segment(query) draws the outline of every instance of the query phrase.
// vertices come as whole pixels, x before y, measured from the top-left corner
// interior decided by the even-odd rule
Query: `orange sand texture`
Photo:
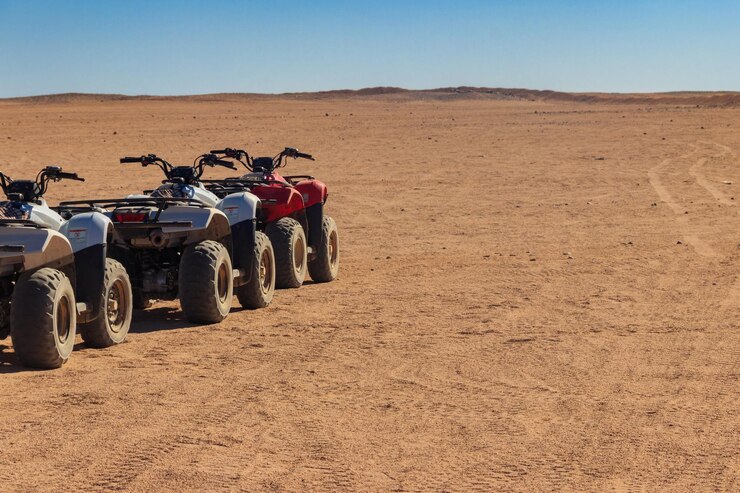
[[[153,186],[161,179],[157,169],[118,165],[117,157],[154,152],[176,163],[189,163],[198,154],[220,146],[245,147],[256,155],[272,155],[288,144],[315,155],[317,162],[290,161],[287,172],[315,174],[329,185],[328,210],[341,228],[341,268],[339,281],[277,292],[269,309],[243,312],[236,301],[229,319],[215,326],[194,326],[184,321],[175,302],[163,302],[136,314],[127,343],[102,351],[79,346],[63,369],[38,373],[17,365],[10,340],[0,342],[0,491],[560,491],[689,491],[740,490],[740,423],[738,385],[740,289],[740,115],[736,95],[588,96],[555,99],[546,94],[390,94],[121,99],[76,96],[0,102],[0,170],[14,177],[33,177],[41,165],[58,164],[88,180],[51,184],[48,201],[122,195]]]

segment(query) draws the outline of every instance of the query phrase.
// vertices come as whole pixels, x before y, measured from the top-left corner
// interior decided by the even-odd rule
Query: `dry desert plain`
[[[0,491],[140,491],[691,491],[740,489],[740,433],[738,367],[740,356],[740,106],[711,107],[689,98],[591,102],[474,97],[346,96],[333,97],[224,97],[130,99],[75,97],[0,102],[0,170],[14,177],[32,177],[41,165],[60,164],[88,181],[51,184],[48,201],[121,195],[152,186],[161,179],[157,169],[118,165],[118,156],[154,152],[180,164],[213,147],[242,146],[258,155],[271,155],[290,144],[317,156],[317,162],[290,161],[289,172],[314,174],[329,184],[328,209],[341,229],[341,272],[337,282],[277,292],[269,309],[243,312],[236,301],[230,317],[216,326],[194,326],[183,321],[176,302],[162,302],[136,314],[127,343],[102,351],[79,346],[62,370],[30,371],[16,364],[10,339],[0,342]]]

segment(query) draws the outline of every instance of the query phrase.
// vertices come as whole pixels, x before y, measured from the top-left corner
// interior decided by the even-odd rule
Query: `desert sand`
[[[176,302],[163,302],[136,314],[127,343],[102,351],[78,345],[67,365],[57,371],[32,371],[17,365],[10,340],[0,342],[0,489],[4,491],[621,491],[740,490],[739,348],[740,280],[740,109],[732,102],[700,95],[562,101],[543,98],[430,97],[341,95],[319,97],[238,97],[126,99],[79,97],[0,101],[0,170],[14,177],[33,177],[41,165],[58,164],[87,178],[87,183],[63,182],[50,185],[48,201],[121,195],[150,187],[161,179],[157,169],[118,164],[117,157],[154,152],[176,163],[189,163],[198,154],[215,147],[242,146],[257,155],[272,155],[288,144],[315,155],[317,162],[290,161],[287,172],[315,174],[329,185],[328,211],[338,222],[341,238],[341,271],[337,282],[279,291],[269,309],[244,312],[236,301],[229,319],[215,326],[194,326],[183,321]]]

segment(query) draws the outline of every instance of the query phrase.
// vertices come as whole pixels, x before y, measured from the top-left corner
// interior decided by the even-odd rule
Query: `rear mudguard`
[[[119,228],[118,223],[114,223],[114,241],[140,248],[155,248],[145,239],[153,232],[159,233],[163,243],[156,248],[161,248],[198,243],[205,240],[215,240],[225,244],[229,243],[230,229],[229,222],[225,214],[216,208],[198,207],[176,205],[169,207],[160,213],[157,222],[137,223],[124,223]],[[144,240],[135,246],[133,240]],[[130,207],[135,211],[141,211],[141,208]],[[126,207],[118,210],[125,210],[130,208]],[[152,208],[152,215],[156,209]]]
[[[76,288],[76,298],[78,302],[84,302],[87,309],[77,318],[80,323],[89,323],[102,313],[103,292],[105,288],[105,270],[108,241],[112,234],[113,224],[108,217],[98,212],[76,214],[60,228],[60,232],[68,238],[74,252],[75,268],[77,281]]]
[[[328,191],[326,186],[324,183],[314,179],[307,179],[299,182],[295,185],[295,189],[300,193],[304,202],[306,208],[316,204],[322,204],[326,202],[328,195]]]
[[[20,227],[0,227],[0,276],[19,274],[23,272],[29,272],[46,267],[58,269],[66,274],[74,288],[75,284],[74,257],[70,243],[64,235],[51,229],[19,226]]]
[[[324,183],[314,179],[307,179],[301,181],[294,186],[301,194],[306,207],[307,239],[309,245],[314,251],[318,248],[321,237],[322,225],[324,212],[323,207],[328,197],[328,189]]]
[[[308,225],[307,238],[308,245],[311,247],[314,252],[318,249],[321,239],[322,226],[324,214],[323,208],[324,206],[323,201],[312,205],[306,208],[306,221]]]
[[[238,192],[226,196],[217,203],[216,208],[223,212],[227,217],[230,224],[233,225],[245,221],[255,220],[257,217],[257,213],[260,206],[260,201],[256,195],[246,192]]]
[[[263,220],[266,222],[272,222],[284,217],[288,217],[295,216],[304,209],[304,202],[300,193],[294,187],[274,186],[257,186],[252,189],[252,193],[258,197],[262,202]]]
[[[160,220],[164,222],[169,221],[191,221],[191,226],[183,226],[163,227],[162,231],[164,235],[176,235],[182,233],[186,233],[187,237],[183,244],[198,243],[205,240],[215,240],[220,241],[229,236],[230,232],[229,221],[225,214],[221,211],[214,208],[203,208],[183,206],[176,206],[168,208],[161,213]]]
[[[216,207],[225,213],[230,225],[233,249],[232,262],[235,269],[251,274],[254,260],[254,248],[258,213],[260,206],[260,201],[254,194],[246,192],[241,192],[227,195],[217,203]],[[243,278],[242,282],[248,282],[250,278]]]

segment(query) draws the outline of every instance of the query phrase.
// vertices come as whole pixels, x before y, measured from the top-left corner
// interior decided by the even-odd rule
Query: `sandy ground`
[[[740,279],[740,110],[669,106],[640,106],[491,101],[261,100],[237,102],[135,101],[54,104],[0,103],[0,169],[10,175],[32,177],[41,165],[59,163],[89,180],[52,184],[49,201],[129,193],[158,182],[158,170],[116,164],[119,155],[152,152],[184,163],[211,147],[245,146],[259,156],[292,144],[317,156],[316,163],[293,161],[288,171],[314,173],[330,185],[329,210],[339,225],[342,243],[341,279],[334,283],[278,292],[270,308],[252,313],[236,307],[221,325],[195,327],[183,321],[175,303],[162,303],[136,315],[127,343],[107,350],[86,349],[81,343],[63,370],[31,372],[17,365],[9,339],[0,345],[0,489],[4,491],[500,491],[606,490],[685,491],[740,489],[739,347]]]

